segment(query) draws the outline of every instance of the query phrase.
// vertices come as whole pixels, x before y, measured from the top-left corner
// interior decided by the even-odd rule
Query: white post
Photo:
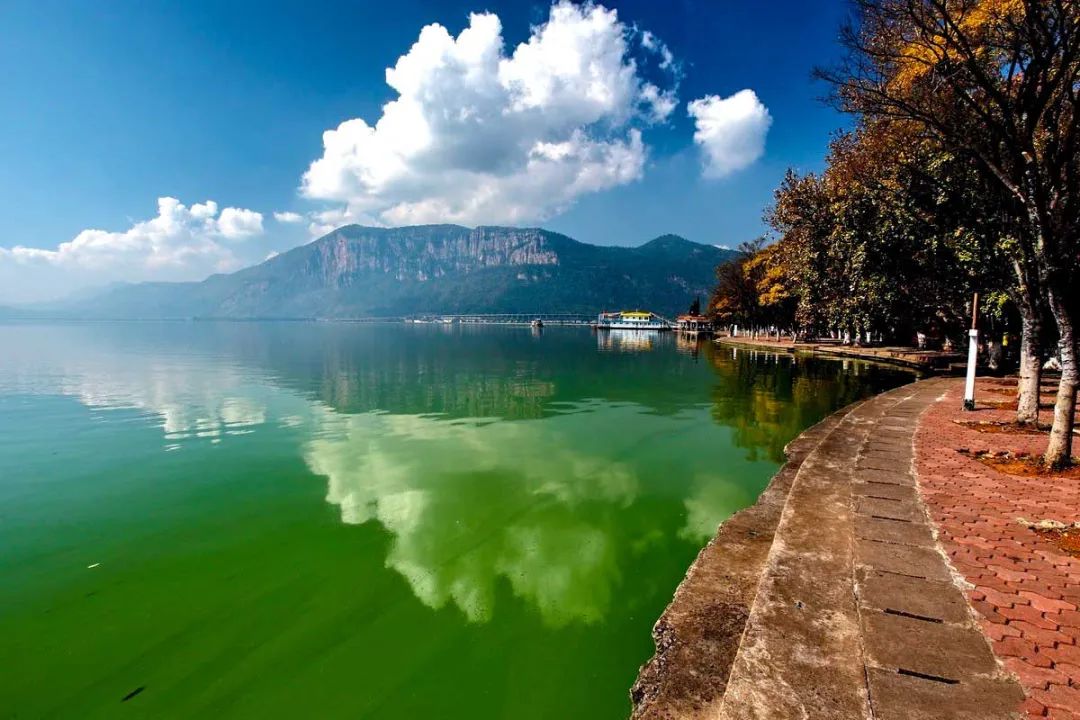
[[[975,292],[972,305],[972,326],[969,332],[969,347],[963,407],[964,411],[975,411],[974,393],[975,389],[976,365],[978,349],[978,333],[977,324],[978,302],[978,293]]]
[[[974,398],[977,354],[978,350],[978,329],[971,329],[969,332],[969,348],[967,364],[967,370],[963,408],[967,411],[971,411],[975,410],[975,402]]]

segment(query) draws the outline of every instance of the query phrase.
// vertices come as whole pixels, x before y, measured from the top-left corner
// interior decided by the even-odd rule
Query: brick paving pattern
[[[966,593],[999,660],[1018,677],[1028,695],[1021,709],[1029,716],[1080,720],[1080,558],[1069,556],[1050,539],[1017,522],[1019,517],[1034,521],[1050,519],[1068,524],[1080,522],[1080,481],[1057,478],[1023,477],[1001,473],[956,449],[1041,453],[1046,448],[1046,435],[982,433],[954,421],[1010,421],[1015,413],[991,404],[1012,399],[998,381],[980,380],[977,387],[977,412],[961,413],[963,382],[959,380],[949,384],[941,400],[930,407],[922,417],[915,435],[915,455],[920,491],[939,530],[939,539],[955,567],[971,585]],[[1043,420],[1049,423],[1053,410],[1043,410]],[[1052,396],[1044,395],[1044,402],[1052,402]]]

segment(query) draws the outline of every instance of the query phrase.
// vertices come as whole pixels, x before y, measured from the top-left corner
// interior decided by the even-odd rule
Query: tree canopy
[[[782,325],[810,333],[842,330],[858,336],[873,332],[905,343],[916,330],[944,337],[957,336],[967,323],[970,293],[980,291],[986,313],[1013,306],[1021,319],[1022,343],[1018,422],[1037,422],[1040,357],[1054,335],[1062,369],[1046,462],[1058,466],[1071,461],[1072,430],[1078,383],[1077,330],[1080,296],[1071,285],[1080,267],[1080,113],[1075,112],[1080,85],[1080,4],[1072,0],[855,0],[855,20],[842,31],[846,60],[817,74],[832,86],[835,104],[855,117],[854,129],[834,138],[823,173],[786,176],[766,217],[773,236],[744,248],[743,256],[718,271],[719,284],[710,306],[719,318]],[[1046,332],[1041,318],[1052,315],[1054,332]]]

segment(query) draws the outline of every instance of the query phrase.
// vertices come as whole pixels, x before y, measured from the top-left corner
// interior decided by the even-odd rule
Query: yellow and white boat
[[[652,312],[640,310],[630,310],[632,311],[608,312],[603,312],[599,314],[596,322],[593,327],[597,329],[620,330],[671,330],[670,322]]]

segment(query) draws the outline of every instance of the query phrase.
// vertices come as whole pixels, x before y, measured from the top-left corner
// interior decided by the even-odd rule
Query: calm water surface
[[[624,718],[628,688],[652,649],[649,630],[700,547],[729,514],[752,503],[778,467],[785,442],[837,407],[911,378],[902,372],[851,362],[800,359],[678,343],[673,336],[595,335],[585,329],[277,323],[0,324],[0,717],[117,717]]]

